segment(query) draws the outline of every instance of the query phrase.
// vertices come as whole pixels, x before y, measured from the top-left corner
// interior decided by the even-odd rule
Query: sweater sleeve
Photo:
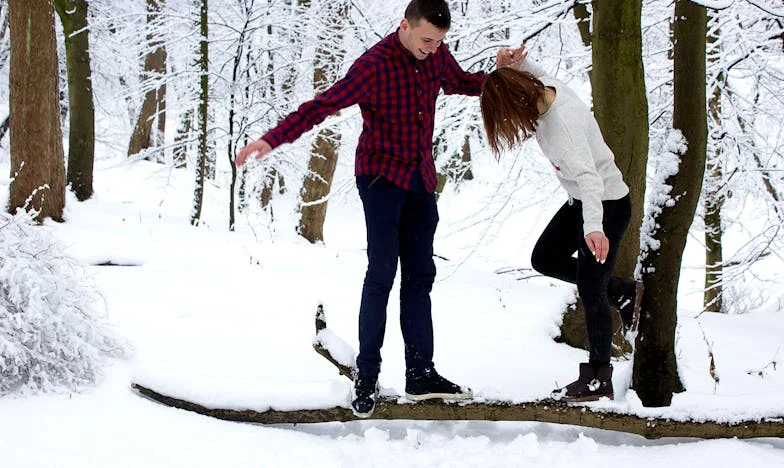
[[[549,74],[534,60],[530,58],[526,58],[522,63],[520,67],[521,70],[531,73],[535,77],[539,79],[544,76]]]
[[[572,145],[568,153],[563,155],[566,162],[566,167],[562,169],[565,176],[575,181],[579,190],[579,198],[582,203],[583,225],[584,235],[594,232],[603,232],[603,214],[602,195],[604,191],[603,179],[599,174],[589,149],[586,144]]]

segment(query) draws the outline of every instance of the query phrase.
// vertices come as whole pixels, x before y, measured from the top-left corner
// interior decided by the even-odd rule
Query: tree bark
[[[641,27],[641,0],[593,0],[593,35],[589,34],[585,20],[590,15],[585,5],[576,4],[574,13],[584,44],[592,47],[593,68],[588,77],[592,81],[593,109],[605,140],[615,155],[615,161],[629,187],[632,206],[632,217],[619,249],[615,275],[626,278],[633,278],[639,254],[639,239],[644,201],[648,143],[648,112],[642,58]],[[561,340],[573,346],[583,349],[586,338],[584,317],[581,306],[566,311],[561,332]],[[625,338],[616,332],[614,353],[621,354],[629,350]]]
[[[84,0],[54,0],[53,3],[63,25],[65,41],[69,103],[69,138],[68,161],[66,180],[79,201],[84,201],[93,195],[93,170],[94,166],[95,122],[90,55],[89,49],[88,2]]]
[[[54,11],[51,3],[47,1],[9,0],[11,50],[10,55],[10,123],[11,175],[13,179],[10,189],[9,212],[14,214],[17,208],[31,208],[39,211],[37,219],[41,222],[46,216],[61,222],[65,203],[65,172],[59,106],[58,61],[54,25]]]
[[[704,228],[706,258],[705,277],[704,310],[710,312],[723,312],[723,287],[722,283],[723,267],[723,248],[722,244],[723,232],[721,211],[726,198],[722,183],[723,175],[721,141],[724,133],[720,115],[721,111],[722,90],[725,84],[724,72],[720,72],[714,85],[708,106],[710,118],[713,124],[714,129],[712,137],[714,149],[711,155],[707,158],[706,173]],[[719,28],[708,35],[708,44],[718,48]],[[718,59],[719,51],[715,49],[708,60],[715,63]]]
[[[742,421],[730,423],[688,421],[676,421],[668,419],[598,411],[579,405],[570,406],[565,403],[552,400],[543,400],[514,404],[503,402],[446,403],[439,400],[430,400],[415,403],[399,402],[399,397],[382,397],[377,402],[372,419],[389,420],[426,420],[459,421],[471,420],[492,421],[530,421],[574,425],[636,434],[649,439],[657,439],[663,437],[683,437],[708,439],[721,438],[733,438],[784,437],[784,423],[778,418]],[[265,410],[210,408],[195,402],[169,396],[137,383],[132,383],[132,387],[142,395],[169,406],[228,421],[268,424],[283,424],[312,423],[356,420],[350,409],[342,407],[285,411],[270,409]]]
[[[670,405],[673,393],[684,390],[677,369],[674,347],[677,322],[677,297],[682,255],[700,196],[705,169],[707,132],[706,91],[706,47],[707,19],[705,7],[688,0],[676,0],[673,29],[674,87],[673,128],[681,131],[689,147],[680,156],[680,164],[677,174],[666,179],[665,183],[673,188],[670,194],[676,202],[671,206],[664,206],[656,221],[658,228],[656,236],[660,243],[658,250],[650,251],[643,264],[643,279],[645,287],[633,372],[634,386],[644,406],[665,406]]]
[[[165,132],[165,112],[166,82],[161,82],[145,93],[141,109],[129,143],[128,156],[132,156],[146,149],[159,145]],[[145,55],[144,71],[143,76],[147,79],[154,79],[158,80],[166,74],[167,51],[162,42],[151,34],[148,37],[148,43],[151,50]],[[147,25],[153,23],[160,15],[165,4],[165,0],[147,0]],[[154,133],[153,126],[158,122]]]
[[[199,58],[200,80],[200,97],[197,115],[197,130],[199,134],[199,152],[196,170],[196,180],[194,193],[193,210],[191,216],[191,225],[198,225],[201,216],[208,156],[208,100],[209,96],[208,55],[208,0],[200,0],[200,53]]]
[[[591,20],[591,16],[586,3],[576,3],[573,10],[573,14],[577,24],[581,39],[585,47],[592,47],[592,37],[590,25]]]
[[[594,24],[592,42],[593,70],[592,75],[594,112],[605,140],[615,155],[615,161],[629,187],[632,206],[632,217],[619,250],[615,271],[618,276],[629,278],[633,276],[639,255],[639,240],[646,184],[646,172],[648,152],[648,110],[642,58],[641,23],[641,0],[593,0],[593,18]]]
[[[301,214],[298,232],[311,243],[322,242],[324,238],[323,231],[328,204],[327,197],[331,191],[338,157],[338,151],[341,135],[331,128],[324,128],[317,136],[312,147],[308,168],[308,174],[305,178],[300,192],[301,206]],[[316,93],[323,92],[336,81],[338,69],[345,51],[341,49],[335,49],[329,45],[334,41],[340,42],[342,35],[342,27],[348,15],[348,5],[339,4],[332,6],[327,6],[328,10],[322,17],[326,24],[318,41],[319,45],[316,50],[314,73],[314,89]],[[310,4],[309,0],[302,4]]]

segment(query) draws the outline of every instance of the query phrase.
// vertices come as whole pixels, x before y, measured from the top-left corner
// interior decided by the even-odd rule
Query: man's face
[[[420,20],[415,26],[404,18],[401,22],[399,36],[402,44],[408,50],[419,60],[423,60],[432,53],[441,45],[448,30],[441,29],[424,19]]]

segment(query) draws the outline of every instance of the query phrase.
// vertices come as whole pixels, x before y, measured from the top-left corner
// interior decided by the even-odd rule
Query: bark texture
[[[680,166],[677,174],[668,178],[665,183],[672,187],[671,196],[675,202],[671,207],[665,206],[656,220],[659,229],[654,235],[660,242],[659,249],[649,252],[643,264],[643,279],[645,286],[634,364],[634,386],[644,406],[670,406],[673,394],[684,390],[677,369],[674,347],[677,322],[677,297],[682,255],[700,196],[706,163],[707,122],[706,99],[706,50],[707,16],[705,8],[689,0],[676,0],[673,29],[674,93],[673,128],[681,131],[689,147],[680,156]]]
[[[141,109],[129,143],[128,156],[132,156],[144,150],[159,145],[165,132],[165,109],[166,87],[165,82],[161,82],[145,93]],[[153,78],[160,78],[166,74],[167,53],[162,41],[158,40],[153,36],[148,36],[148,43],[152,49],[145,55],[144,70],[144,77],[148,79]],[[165,5],[165,0],[147,0],[147,7],[148,25],[156,20]],[[157,126],[153,127],[157,121]]]
[[[629,188],[632,205],[632,216],[619,251],[615,272],[618,277],[633,278],[639,255],[639,239],[644,201],[648,143],[648,112],[642,58],[641,27],[641,0],[595,0],[590,14],[585,4],[577,3],[573,10],[584,45],[592,47],[593,68],[589,75],[592,85],[594,113],[605,141],[614,153],[616,162]],[[584,349],[586,338],[584,315],[581,308],[567,310],[561,330],[561,340],[573,346]],[[628,352],[630,348],[622,336],[617,332],[614,341],[614,354]],[[586,21],[592,17],[594,25],[592,35]]]
[[[662,437],[731,438],[784,437],[784,423],[779,419],[752,421],[742,421],[734,424],[714,422],[676,421],[660,418],[650,418],[627,414],[596,411],[581,405],[571,406],[551,399],[518,404],[499,402],[446,403],[436,400],[413,403],[400,403],[398,397],[385,397],[378,400],[372,419],[389,420],[433,420],[456,421],[471,420],[494,421],[532,421],[574,425],[636,434],[649,439],[657,439]],[[163,394],[134,382],[131,386],[141,394],[163,404],[224,420],[268,424],[295,423],[312,423],[356,420],[350,409],[341,407],[297,410],[291,411],[211,408],[192,402]]]
[[[208,126],[209,72],[208,21],[208,0],[200,0],[200,49],[198,65],[200,70],[200,88],[199,103],[197,115],[198,149],[199,147],[196,171],[196,179],[194,193],[193,208],[191,216],[191,225],[198,225],[201,216],[208,159]]]
[[[331,191],[338,158],[338,152],[341,135],[332,128],[324,128],[317,136],[312,146],[307,175],[299,194],[302,202],[298,232],[311,243],[323,242],[324,238],[323,230],[328,206],[327,197]],[[323,92],[337,80],[337,72],[345,51],[331,47],[330,43],[334,40],[340,41],[343,26],[347,20],[348,7],[337,1],[322,16],[326,24],[319,39],[315,56],[314,79],[314,89],[316,93]],[[302,4],[310,4],[309,0]],[[332,38],[329,42],[327,36]]]
[[[38,220],[48,217],[61,222],[65,203],[65,176],[64,157],[60,124],[58,65],[54,25],[54,9],[49,1],[9,0],[11,49],[10,56],[10,124],[11,176],[13,180],[10,187],[9,212],[14,213],[19,207],[28,207],[39,211]]]
[[[704,305],[704,310],[711,312],[723,312],[723,286],[722,282],[723,270],[723,232],[721,211],[726,199],[726,193],[723,186],[723,170],[721,140],[724,136],[721,119],[722,91],[726,81],[723,70],[718,75],[712,91],[708,106],[710,118],[713,124],[713,134],[710,139],[713,144],[713,151],[707,156],[706,175],[704,230],[706,255]],[[719,55],[717,51],[720,29],[716,28],[708,37],[708,45],[713,46],[714,50],[708,61],[713,62],[718,60]]]
[[[615,161],[629,187],[632,206],[632,216],[620,248],[615,271],[616,275],[628,278],[633,276],[639,254],[639,239],[646,184],[646,171],[648,152],[648,109],[643,70],[641,28],[642,0],[594,0],[592,4],[594,25],[592,40],[593,69],[592,73],[594,113],[601,129],[604,139],[615,155]]]
[[[95,132],[95,123],[90,54],[89,51],[88,4],[87,0],[54,0],[53,3],[62,23],[65,37],[65,41],[69,104],[69,143],[66,179],[78,200],[83,201],[90,198],[93,193],[93,179]]]

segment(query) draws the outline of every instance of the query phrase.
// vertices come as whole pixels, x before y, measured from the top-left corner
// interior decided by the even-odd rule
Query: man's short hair
[[[438,28],[444,30],[448,30],[451,26],[451,16],[449,7],[445,0],[411,0],[405,11],[405,18],[415,27],[420,20],[424,19]]]

